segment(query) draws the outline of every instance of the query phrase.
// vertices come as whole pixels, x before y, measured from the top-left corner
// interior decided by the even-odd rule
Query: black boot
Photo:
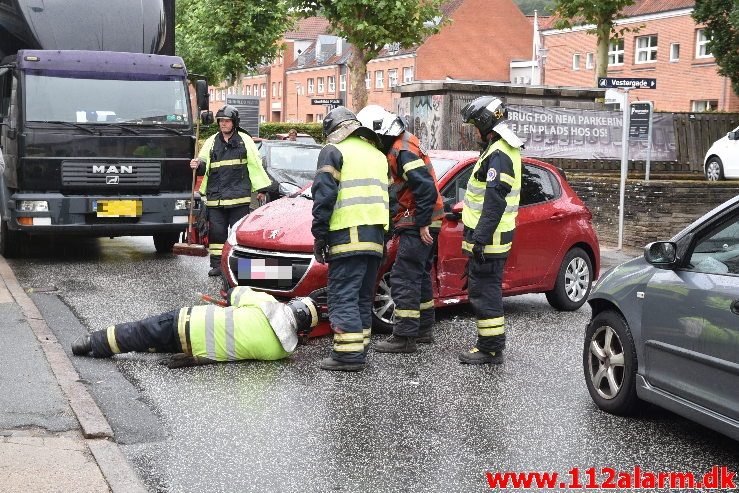
[[[211,268],[208,273],[208,277],[209,276],[213,277],[221,275],[222,272],[220,267],[218,266]]]
[[[365,365],[364,363],[350,363],[338,361],[330,357],[322,359],[319,363],[319,367],[324,370],[335,371],[359,371],[364,369]]]
[[[501,351],[491,353],[480,351],[477,347],[473,347],[468,353],[459,353],[459,359],[461,363],[466,364],[503,364],[503,355]]]
[[[391,353],[411,353],[416,352],[417,348],[416,343],[416,338],[412,337],[398,336],[394,334],[387,339],[374,345],[374,350],[378,352]]]
[[[73,354],[79,356],[87,356],[92,351],[91,340],[90,335],[84,335],[76,340],[72,343],[71,348]]]
[[[426,329],[420,329],[419,335],[416,339],[416,343],[421,344],[430,344],[435,342],[435,339],[433,335],[433,327],[430,327]]]

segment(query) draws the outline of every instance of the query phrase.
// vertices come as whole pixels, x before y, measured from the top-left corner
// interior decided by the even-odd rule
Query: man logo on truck
[[[133,173],[133,166],[120,166],[120,169],[115,166],[111,165],[106,168],[105,165],[93,165],[92,170],[93,173],[98,173],[109,174],[114,173],[118,174]]]

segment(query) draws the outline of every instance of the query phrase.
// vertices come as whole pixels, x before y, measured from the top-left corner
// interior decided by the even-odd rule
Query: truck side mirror
[[[208,110],[209,106],[209,98],[208,85],[206,80],[203,79],[199,79],[195,81],[196,91],[197,106],[199,111]]]
[[[208,110],[209,111],[202,111],[200,114],[201,125],[210,125],[214,123],[214,119],[213,112]]]

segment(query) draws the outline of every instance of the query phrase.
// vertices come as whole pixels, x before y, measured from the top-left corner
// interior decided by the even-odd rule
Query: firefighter
[[[288,357],[295,350],[299,335],[306,335],[318,322],[318,311],[312,298],[296,298],[287,303],[281,303],[268,294],[254,291],[247,287],[238,286],[230,291],[228,299],[230,306],[226,307],[207,305],[188,307],[164,313],[138,321],[118,324],[82,337],[72,344],[72,351],[74,355],[101,358],[132,351],[168,353],[176,353],[167,363],[170,368],[201,365],[218,362],[248,360],[275,360]]]
[[[319,367],[326,370],[355,371],[363,369],[365,365],[366,347],[369,341],[372,310],[377,274],[384,252],[384,235],[388,229],[389,215],[388,184],[388,165],[384,155],[375,146],[380,144],[374,131],[362,126],[352,111],[340,106],[329,112],[323,122],[323,130],[328,143],[319,154],[316,175],[312,186],[314,253],[316,260],[321,263],[328,262],[328,299],[329,319],[334,335],[334,343],[331,355],[320,362]]]
[[[382,144],[381,150],[386,153],[392,181],[391,196],[397,196],[397,208],[392,217],[393,233],[399,236],[398,252],[391,273],[392,298],[395,304],[393,336],[373,346],[377,352],[404,353],[416,352],[416,343],[433,343],[434,305],[431,276],[435,239],[438,235],[444,211],[434,170],[427,154],[417,137],[405,129],[405,122],[396,115],[377,105],[370,105],[360,111],[356,116],[363,125],[375,131],[380,137]]]
[[[258,191],[257,198],[261,204],[266,195],[261,191],[272,184],[262,165],[259,151],[250,136],[245,132],[239,131],[239,111],[231,105],[225,105],[217,111],[216,116],[220,131],[209,138],[204,142],[198,157],[191,161],[191,168],[197,169],[199,175],[205,175],[200,186],[199,193],[204,196],[209,216],[209,237],[210,269],[208,276],[217,276],[221,274],[220,265],[222,249],[230,228],[240,219],[249,213],[252,191]]]
[[[505,345],[505,322],[502,304],[502,279],[505,263],[512,245],[521,187],[521,158],[520,153],[523,143],[506,124],[508,112],[501,100],[492,96],[483,96],[467,104],[461,111],[463,121],[476,127],[479,133],[483,150],[472,172],[467,185],[462,216],[464,227],[462,249],[468,257],[468,296],[476,317],[477,333],[477,342],[470,351],[459,355],[460,362],[467,364],[502,364]]]

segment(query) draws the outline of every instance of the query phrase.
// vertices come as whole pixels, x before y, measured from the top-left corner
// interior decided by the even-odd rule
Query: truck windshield
[[[71,78],[26,74],[25,97],[25,119],[29,122],[51,122],[101,124],[109,122],[121,124],[161,124],[181,126],[189,126],[188,100],[183,80],[122,80]]]

